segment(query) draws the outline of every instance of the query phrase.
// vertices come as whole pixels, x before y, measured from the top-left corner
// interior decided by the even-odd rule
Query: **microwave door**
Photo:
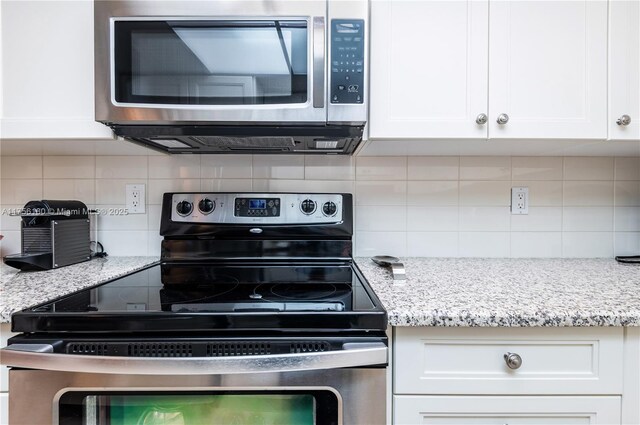
[[[135,124],[226,122],[231,123],[251,122],[268,123],[325,123],[327,118],[326,85],[326,21],[324,15],[315,17],[198,19],[174,18],[161,20],[153,18],[111,18],[111,27],[113,47],[111,69],[111,98],[96,104],[98,113],[105,115],[104,121]]]

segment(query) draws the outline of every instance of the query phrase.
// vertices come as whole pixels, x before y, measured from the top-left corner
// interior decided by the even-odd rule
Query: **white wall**
[[[372,157],[316,156],[163,156],[10,156],[1,157],[1,208],[18,208],[31,199],[80,199],[92,207],[124,207],[126,183],[147,184],[147,213],[142,215],[100,216],[99,221],[100,240],[111,255],[158,255],[161,238],[158,234],[161,196],[166,191],[251,191],[352,192],[356,197],[356,255],[391,254],[401,256],[498,257],[609,257],[620,254],[640,254],[640,158],[583,157]],[[19,252],[19,219],[2,214],[0,229],[5,238],[0,244],[1,255]],[[509,210],[511,186],[528,186],[530,190],[530,213],[526,216],[512,216]]]

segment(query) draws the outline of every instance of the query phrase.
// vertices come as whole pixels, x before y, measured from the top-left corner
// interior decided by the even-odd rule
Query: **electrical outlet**
[[[513,187],[511,190],[511,213],[514,215],[527,215],[529,206],[529,191],[528,187]]]
[[[126,207],[129,214],[145,214],[145,184],[127,184],[126,187]]]

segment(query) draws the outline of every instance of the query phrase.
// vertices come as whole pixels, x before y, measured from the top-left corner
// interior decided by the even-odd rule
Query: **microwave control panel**
[[[364,54],[365,50],[364,35],[364,20],[332,19],[331,25],[331,104],[362,104],[364,100]]]

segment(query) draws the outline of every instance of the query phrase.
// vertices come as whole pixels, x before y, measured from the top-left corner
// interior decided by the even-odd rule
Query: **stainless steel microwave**
[[[173,153],[352,153],[361,140],[367,115],[368,5],[367,0],[263,0],[259,1],[227,0],[201,1],[95,0],[95,119],[111,127],[118,136],[154,148]]]

